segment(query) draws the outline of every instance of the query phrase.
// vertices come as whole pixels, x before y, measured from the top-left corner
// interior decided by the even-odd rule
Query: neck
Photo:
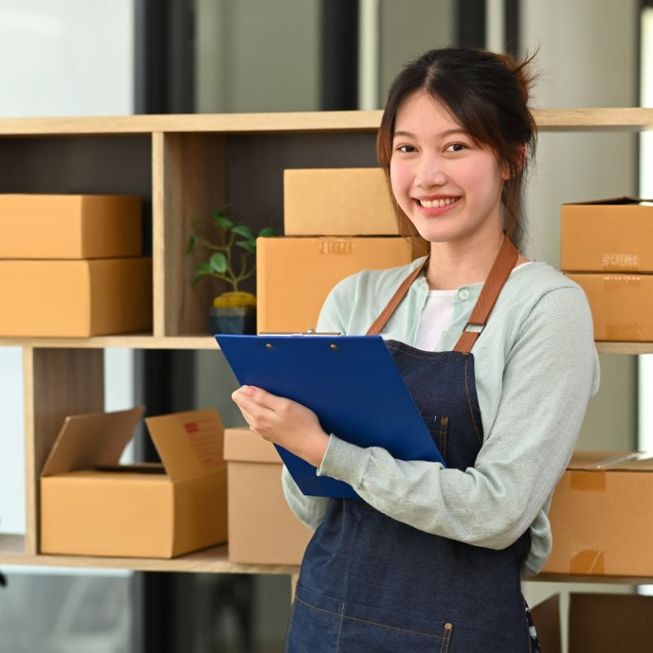
[[[455,241],[437,243],[431,242],[431,253],[426,278],[431,289],[455,289],[462,286],[485,281],[490,271],[503,242],[503,233],[499,232],[481,238],[471,246],[469,242]]]

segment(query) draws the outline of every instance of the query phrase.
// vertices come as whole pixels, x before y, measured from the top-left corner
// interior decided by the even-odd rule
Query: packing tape
[[[601,550],[587,549],[580,552],[571,558],[569,568],[569,573],[574,574],[590,574],[601,575],[605,574],[604,552]]]
[[[574,470],[570,472],[571,474],[570,484],[573,491],[581,491],[604,492],[606,489],[606,472],[600,471],[582,471]]]

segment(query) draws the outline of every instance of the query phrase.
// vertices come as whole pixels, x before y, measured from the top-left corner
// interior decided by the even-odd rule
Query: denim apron
[[[423,532],[384,515],[360,499],[331,499],[324,518],[306,549],[297,586],[285,649],[287,653],[481,653],[531,653],[538,650],[529,633],[528,611],[520,590],[520,567],[531,545],[528,532],[504,550],[491,550]],[[452,352],[426,352],[396,341],[386,341],[404,380],[449,468],[463,470],[473,467],[484,438],[475,384],[474,359],[470,352],[518,255],[507,236],[463,334]],[[406,279],[368,333],[379,333],[426,263]]]

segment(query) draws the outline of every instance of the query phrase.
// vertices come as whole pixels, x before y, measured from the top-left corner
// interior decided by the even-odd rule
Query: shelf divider
[[[39,501],[40,473],[66,416],[73,414],[98,412],[103,410],[104,402],[103,351],[94,349],[44,349],[26,346],[23,353],[25,436],[26,529],[26,552],[35,556],[39,548]]]

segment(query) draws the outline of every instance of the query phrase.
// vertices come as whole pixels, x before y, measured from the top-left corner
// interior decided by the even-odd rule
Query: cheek
[[[408,167],[395,161],[391,161],[390,166],[390,182],[392,193],[400,205],[406,201],[412,184],[412,175]]]

